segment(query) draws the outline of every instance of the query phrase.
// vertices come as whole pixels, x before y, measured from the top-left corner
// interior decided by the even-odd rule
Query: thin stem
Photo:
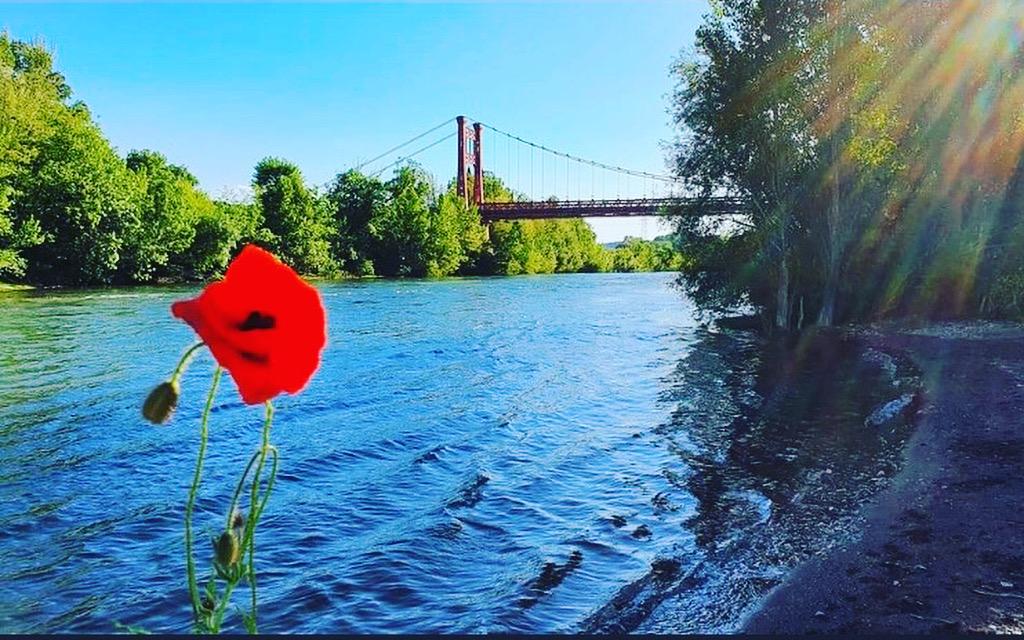
[[[212,632],[219,633],[220,629],[227,606],[230,602],[230,598],[238,582],[237,580],[229,580],[226,585],[225,590],[212,616]]]
[[[248,572],[251,589],[251,619],[255,630],[257,615],[257,589],[256,576],[254,568],[255,540],[255,529],[256,523],[262,511],[262,505],[258,501],[260,479],[268,451],[270,451],[269,435],[273,414],[273,406],[269,400],[265,405],[265,418],[262,431],[262,443],[257,467],[252,484],[250,503],[250,519],[248,553]],[[275,451],[275,464],[273,469],[276,473],[276,461],[277,457]],[[268,483],[268,494],[271,487]]]
[[[248,542],[253,532],[255,525],[266,504],[275,481],[278,465],[278,450],[273,445],[269,445],[268,450],[273,456],[271,471],[263,497],[257,509],[251,509],[255,515],[251,514],[246,523],[241,544],[243,548],[247,548]],[[232,529],[231,514],[235,512],[241,489],[254,463],[259,459],[263,452],[259,450],[253,454],[245,470],[236,487],[232,500],[226,525],[226,529]],[[250,519],[253,524],[249,526]]]
[[[232,518],[237,506],[238,500],[242,489],[251,469],[258,459],[261,453],[260,451],[256,451],[251,457],[245,469],[236,486],[227,515],[226,530],[232,529]],[[246,527],[246,534],[248,531],[248,527]]]
[[[275,446],[269,445],[269,451],[273,456],[271,470],[266,489],[258,508],[251,508],[252,513],[246,523],[240,544],[242,548],[247,550],[256,525],[270,495],[277,474],[279,454]],[[212,617],[212,629],[215,633],[219,632],[230,597],[243,574],[234,573],[227,581],[225,590]],[[228,513],[233,515],[241,489],[254,464],[260,457],[262,451],[257,451],[250,459],[236,487]],[[231,530],[231,517],[229,514],[226,530]]]
[[[250,504],[250,515],[246,522],[241,543],[242,548],[247,551],[249,547],[250,541],[254,535],[254,531],[268,499],[275,480],[278,466],[278,450],[273,445],[269,445],[268,452],[273,455],[273,459],[270,476],[260,502],[255,508]],[[254,454],[253,459],[258,459],[262,452],[258,451]]]
[[[202,417],[200,435],[200,445],[192,483],[189,494],[185,514],[185,533],[186,563],[189,591],[193,606],[194,618],[197,622],[200,618],[201,604],[195,573],[195,565],[192,547],[192,516],[202,470],[207,445],[209,416],[221,375],[222,369],[218,366],[215,370]],[[190,352],[199,346],[195,345]]]
[[[261,501],[258,507],[257,514],[257,521],[262,514],[274,486],[275,481],[278,468],[279,458],[278,450],[272,444],[269,448],[269,453],[273,454],[271,472],[264,490]]]
[[[175,369],[171,377],[171,382],[177,381],[187,363],[196,350],[205,345],[205,342],[198,342],[190,347],[183,355]]]

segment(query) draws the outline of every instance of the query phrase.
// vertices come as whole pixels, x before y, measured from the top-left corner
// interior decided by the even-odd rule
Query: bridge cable
[[[408,145],[453,122],[457,118],[451,118],[398,145],[382,153],[370,160],[363,162],[352,169],[357,171],[364,167],[373,163]]]
[[[567,157],[566,162],[566,173],[565,177],[566,187],[566,198],[567,200],[571,199],[570,184],[569,173],[570,171],[569,160]]]
[[[537,149],[581,163],[618,173],[636,176],[645,176],[653,180],[671,183],[676,183],[680,180],[673,176],[632,169],[590,160],[555,150],[540,144],[529,141],[488,124],[480,123],[485,127],[495,132]]]
[[[540,166],[541,178],[541,199],[546,201],[546,197],[542,194],[547,191],[545,190],[546,180],[546,176],[545,167],[544,156],[542,153],[540,156],[541,162]]]
[[[457,135],[457,132],[452,132],[437,140],[405,156],[400,157],[394,162],[386,166],[369,176],[370,177],[376,177],[385,171],[402,163],[411,159],[417,155],[446,141]]]

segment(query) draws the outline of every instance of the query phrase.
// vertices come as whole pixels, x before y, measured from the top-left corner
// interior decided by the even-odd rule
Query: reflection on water
[[[672,569],[669,575],[659,575],[658,566],[587,620],[584,626],[591,631],[694,632],[735,632],[740,619],[801,560],[839,542],[854,530],[856,507],[879,489],[896,470],[910,426],[906,413],[875,424],[865,419],[893,399],[915,388],[915,371],[887,354],[860,349],[856,343],[833,334],[809,338],[797,345],[766,344],[748,337],[699,331],[700,340],[666,380],[665,400],[676,404],[670,419],[652,432],[677,459],[663,469],[667,480],[691,502],[668,518],[688,530],[690,544],[661,561]]]
[[[726,629],[796,561],[848,529],[853,508],[893,470],[906,427],[901,420],[867,426],[865,416],[902,392],[889,380],[904,373],[882,353],[864,359],[850,343],[827,341],[803,349],[797,361],[743,334],[702,329],[665,274],[598,274],[427,282],[342,283],[322,285],[331,331],[322,369],[304,394],[279,401],[274,438],[283,455],[278,487],[265,515],[258,542],[263,630],[307,632],[563,631],[622,628],[656,631]],[[171,320],[166,307],[184,288],[0,297],[0,606],[0,631],[112,631],[115,620],[157,631],[186,631],[189,612],[181,565],[181,515],[196,444],[197,420],[212,362],[201,356],[185,376],[180,413],[164,428],[142,424],[137,407],[152,384],[165,377],[191,338],[187,328]],[[215,532],[239,470],[257,441],[260,410],[243,406],[229,383],[218,395],[197,524]]]

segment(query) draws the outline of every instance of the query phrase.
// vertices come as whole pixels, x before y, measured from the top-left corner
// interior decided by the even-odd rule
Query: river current
[[[281,454],[280,474],[257,537],[261,632],[419,632],[730,631],[797,562],[856,532],[856,508],[894,473],[909,425],[898,419],[871,418],[900,395],[911,375],[894,358],[842,341],[807,348],[799,357],[745,333],[706,326],[667,274],[582,274],[432,281],[363,281],[319,284],[330,324],[321,368],[303,394],[278,399],[272,437]],[[182,515],[198,443],[198,420],[214,363],[208,355],[198,356],[183,378],[181,406],[167,426],[145,424],[138,409],[149,389],[167,376],[194,335],[169,314],[168,304],[197,290],[177,287],[1,295],[0,311],[0,632],[111,632],[117,622],[163,632],[188,632],[190,612],[184,578]],[[243,405],[227,376],[213,406],[209,452],[196,517],[198,562],[203,573],[238,474],[258,443],[261,409]]]

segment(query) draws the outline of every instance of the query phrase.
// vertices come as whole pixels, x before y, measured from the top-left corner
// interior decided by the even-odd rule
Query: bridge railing
[[[732,197],[717,197],[701,199],[690,197],[654,198],[595,200],[533,201],[518,202],[484,203],[478,207],[482,220],[486,222],[498,220],[590,217],[616,217],[667,215],[692,208],[692,215],[735,215],[743,212],[743,200]]]

